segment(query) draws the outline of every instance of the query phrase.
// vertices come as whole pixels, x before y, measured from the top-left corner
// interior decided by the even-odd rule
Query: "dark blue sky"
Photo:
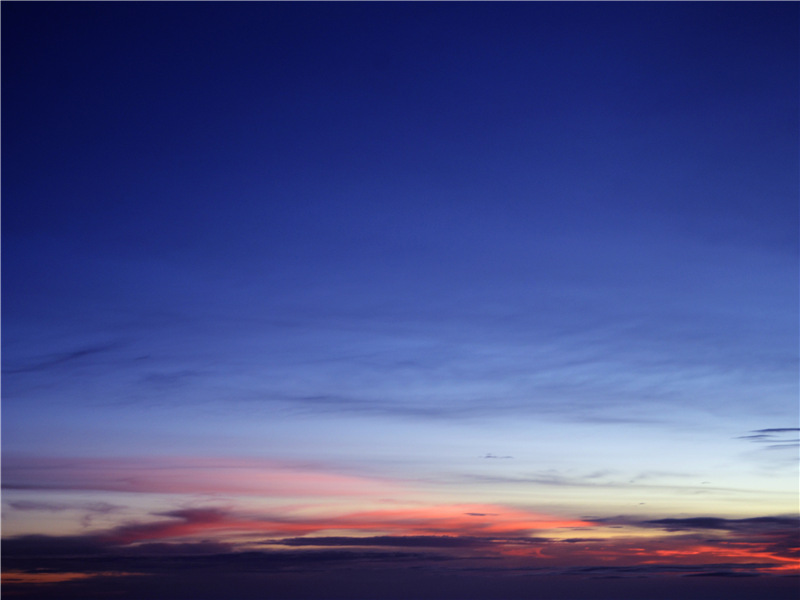
[[[210,507],[262,515],[226,482],[228,497],[176,475],[186,494],[142,498],[165,490],[142,474],[130,499],[86,465],[113,458],[144,473],[160,460],[185,462],[188,474],[208,460],[288,462],[300,478],[322,473],[416,483],[429,505],[483,502],[577,519],[588,515],[659,519],[691,516],[740,519],[790,513],[797,498],[794,433],[798,425],[798,4],[785,2],[595,3],[3,2],[2,46],[3,452],[4,477],[14,489],[4,507],[5,535],[80,536],[124,522]],[[81,466],[54,481],[39,481],[36,467],[69,456]],[[42,488],[96,493],[82,501],[49,498]],[[91,512],[69,526],[66,507],[126,506]],[[518,490],[534,485],[536,502]],[[263,491],[266,504],[285,493]]]
[[[403,227],[426,221],[440,235],[444,224],[477,229],[475,214],[494,216],[494,225],[517,224],[528,235],[587,228],[628,229],[659,223],[707,237],[794,249],[795,223],[786,217],[786,196],[794,191],[796,56],[791,8],[772,2],[759,9],[718,3],[690,4],[421,4],[199,4],[189,9],[178,4],[71,4],[34,7],[11,3],[6,10],[18,26],[6,30],[6,95],[7,192],[21,195],[5,209],[9,234],[41,232],[85,239],[124,254],[145,249],[168,254],[190,247],[237,256],[254,252],[245,241],[316,253],[316,246],[352,239],[351,232],[396,227],[395,236],[408,240]],[[352,240],[356,250],[380,237]]]

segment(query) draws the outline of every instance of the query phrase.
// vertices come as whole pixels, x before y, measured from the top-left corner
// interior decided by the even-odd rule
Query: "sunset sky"
[[[13,598],[126,598],[132,600],[556,600],[794,599],[800,588],[798,508],[799,353],[798,140],[800,4],[793,2],[612,3],[2,2],[2,592]]]

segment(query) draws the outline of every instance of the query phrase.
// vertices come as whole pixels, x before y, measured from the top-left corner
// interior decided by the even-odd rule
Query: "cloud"
[[[456,505],[436,505],[420,508],[408,508],[396,510],[382,510],[353,513],[334,519],[332,523],[359,530],[373,530],[394,531],[411,535],[429,535],[506,536],[513,535],[524,536],[533,531],[583,527],[591,525],[588,521],[550,516],[526,510],[498,505]]]
[[[103,502],[79,503],[75,504],[67,503],[58,503],[35,501],[12,501],[7,504],[15,510],[28,511],[37,511],[60,512],[70,510],[82,510],[102,514],[106,514],[121,509],[121,506]]]
[[[188,457],[130,458],[87,459],[83,458],[47,458],[12,456],[4,456],[2,468],[3,488],[22,490],[84,490],[142,493],[185,494],[226,494],[286,496],[346,496],[373,497],[386,495],[396,497],[405,493],[400,485],[377,477],[365,477],[339,473],[333,467],[294,462],[253,459],[220,459]]]
[[[686,576],[757,576],[763,574],[764,569],[768,570],[773,566],[769,563],[702,563],[689,565],[665,563],[651,563],[638,565],[616,566],[597,565],[572,567],[562,570],[566,574],[579,575],[612,574],[625,577],[635,577],[671,574]]]
[[[110,545],[123,545],[145,540],[186,537],[198,532],[206,532],[217,529],[234,529],[250,526],[250,523],[232,522],[229,518],[227,511],[215,508],[200,508],[196,509],[186,509],[160,513],[155,516],[167,516],[170,520],[151,523],[139,523],[124,525],[111,530],[99,537]]]
[[[340,549],[351,544],[350,540],[338,538],[320,538],[316,546],[331,546],[337,549],[291,550],[239,550],[230,545],[202,541],[178,544],[146,544],[123,548],[98,543],[97,539],[56,539],[52,536],[25,536],[4,542],[4,570],[24,572],[108,573],[113,572],[166,575],[179,571],[240,573],[245,572],[316,572],[320,569],[336,568],[340,565],[400,569],[413,565],[424,568],[443,563],[449,572],[522,573],[540,573],[546,575],[644,577],[668,575],[689,576],[734,576],[738,574],[761,575],[777,574],[773,561],[744,561],[738,562],[696,561],[689,564],[676,560],[666,561],[640,560],[635,563],[620,563],[614,555],[576,553],[574,559],[583,563],[565,565],[561,560],[540,554],[526,555],[525,561],[498,562],[499,556],[460,556],[443,553]],[[431,540],[411,539],[407,545],[398,539],[374,538],[358,546],[432,549],[436,550],[483,549],[492,541],[479,539],[447,540],[441,543]],[[300,540],[283,540],[284,545],[297,548],[306,545]],[[607,556],[602,562],[614,561],[610,564],[596,564],[599,556]]]
[[[72,363],[88,356],[106,353],[117,348],[119,344],[107,344],[103,345],[89,346],[69,352],[51,355],[45,358],[13,368],[3,370],[3,374],[16,374],[45,371],[68,363]]]
[[[754,572],[732,571],[707,571],[709,572],[691,573],[684,576],[689,577],[758,577],[762,575],[762,573]]]
[[[713,517],[637,520],[620,517],[613,520],[649,529],[652,535],[614,533],[603,538],[557,538],[558,532],[548,532],[547,537],[494,533],[492,524],[512,532],[523,527],[505,527],[503,518],[518,519],[530,514],[494,506],[494,514],[467,515],[460,505],[422,509],[352,513],[327,519],[291,519],[286,515],[245,515],[224,507],[181,508],[151,514],[159,521],[130,523],[104,531],[75,536],[19,536],[3,540],[3,571],[19,574],[17,586],[33,586],[39,599],[44,597],[44,585],[83,587],[73,582],[94,580],[99,589],[134,589],[136,576],[152,583],[181,587],[185,576],[206,586],[217,580],[238,581],[257,575],[262,585],[290,575],[323,583],[311,597],[328,597],[337,580],[423,581],[426,572],[439,587],[449,578],[484,577],[497,583],[533,579],[547,586],[561,578],[575,580],[669,578],[734,578],[788,574],[797,561],[778,554],[777,547],[751,534],[751,530],[783,532],[793,520],[779,516],[736,520]],[[354,535],[312,536],[326,529],[351,529]],[[58,584],[35,578],[36,573],[65,574]],[[62,592],[52,597],[91,597],[87,591],[70,594],[68,588],[56,587]],[[361,535],[378,526],[397,533],[378,535]],[[406,532],[449,528],[451,533],[410,534]],[[175,595],[142,591],[137,597],[171,597]],[[462,528],[471,521],[484,525],[469,533]],[[689,528],[689,533],[676,535],[671,529],[678,525]],[[498,597],[495,585],[481,597]],[[186,598],[206,597],[193,591]],[[598,522],[597,529],[610,527],[609,523]],[[708,540],[709,531],[719,537]],[[777,543],[780,537],[764,538]]]
[[[12,501],[8,503],[9,508],[18,511],[38,511],[51,512],[80,511],[85,513],[81,519],[81,523],[83,527],[90,527],[95,517],[111,513],[122,509],[124,507],[104,502],[68,503],[59,503],[22,500],[20,501]]]
[[[753,430],[747,435],[736,438],[741,439],[749,440],[754,443],[763,444],[768,444],[767,449],[778,449],[797,448],[800,444],[800,428],[768,428],[764,429]]]
[[[622,525],[643,528],[656,528],[674,534],[664,538],[661,547],[654,550],[658,556],[685,557],[715,556],[736,559],[772,561],[772,568],[785,570],[800,569],[800,516],[767,516],[753,518],[733,519],[717,517],[668,518],[649,520],[640,520],[621,517],[596,520],[609,526]]]
[[[160,520],[129,523],[81,537],[65,537],[63,543],[68,544],[72,541],[108,547],[119,547],[145,543],[171,541],[224,540],[233,536],[272,535],[271,543],[285,545],[362,545],[467,547],[498,542],[497,538],[516,544],[548,539],[530,537],[530,532],[590,525],[584,521],[561,519],[513,508],[483,505],[433,505],[310,517],[303,517],[279,511],[254,516],[219,507],[188,508],[152,514]],[[297,537],[329,531],[344,531],[379,535],[309,538]],[[41,538],[31,537],[15,543],[37,543]],[[275,541],[283,536],[289,536],[289,541]],[[484,510],[469,514],[474,508]]]
[[[639,524],[645,526],[652,525],[663,528],[669,531],[680,531],[704,529],[724,530],[735,532],[757,532],[782,531],[788,529],[798,530],[800,526],[800,517],[769,516],[740,519],[731,519],[715,517],[671,518],[644,521]]]
[[[359,546],[400,547],[450,548],[472,548],[489,546],[497,542],[492,538],[487,538],[463,536],[430,535],[426,536],[382,536],[360,537],[309,537],[277,539],[264,541],[264,545],[307,546]],[[541,541],[547,538],[536,538]]]
[[[423,553],[337,550],[239,550],[229,544],[204,541],[175,544],[171,543],[145,544],[121,548],[103,536],[72,536],[64,537],[37,535],[11,538],[3,541],[3,554],[4,570],[72,572],[105,572],[119,570],[142,573],[167,573],[177,568],[204,569],[300,568],[319,563],[365,561],[393,562],[423,559],[427,561],[446,560],[446,556]]]
[[[77,556],[106,554],[109,544],[96,535],[59,536],[39,535],[24,535],[4,538],[2,542],[3,560],[11,560],[21,557]]]
[[[565,519],[498,505],[415,505],[388,509],[312,516],[297,514],[290,510],[273,509],[270,513],[253,515],[218,506],[189,508],[151,513],[157,520],[127,523],[89,535],[58,538],[60,544],[68,549],[77,544],[83,554],[90,550],[86,545],[101,549],[131,547],[154,543],[225,542],[235,539],[252,539],[256,536],[270,536],[269,541],[258,544],[293,546],[343,546],[461,548],[493,547],[502,553],[509,544],[516,546],[547,542],[548,538],[531,536],[532,532],[589,526],[587,521]],[[24,553],[27,546],[40,547],[47,539],[35,536],[15,538],[9,551],[12,555],[16,546]],[[352,531],[348,536],[323,536],[327,532]],[[321,534],[317,537],[300,537]]]
[[[800,428],[768,428],[766,429],[755,430],[755,431],[765,433],[793,432],[800,432]]]

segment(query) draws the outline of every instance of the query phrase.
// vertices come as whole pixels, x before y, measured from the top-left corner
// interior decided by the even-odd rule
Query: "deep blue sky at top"
[[[796,59],[790,7],[716,4],[515,4],[217,4],[74,4],[30,6],[11,3],[5,9],[24,25],[6,32],[6,193],[14,200],[4,207],[8,234],[45,232],[82,237],[117,252],[169,252],[186,245],[212,253],[249,251],[240,244],[262,230],[268,247],[297,244],[291,232],[331,218],[346,231],[336,242],[369,225],[370,206],[401,224],[425,220],[438,227],[457,211],[467,220],[476,203],[493,203],[504,219],[524,218],[526,228],[584,226],[601,216],[603,226],[635,227],[641,219],[674,218],[686,211],[711,235],[734,237],[739,242],[790,244],[796,225],[785,218],[786,166],[792,162],[796,134],[781,117],[793,111],[795,79],[786,76]],[[699,178],[729,185],[697,192]],[[330,241],[301,236],[309,252]],[[245,202],[256,212],[226,210],[226,204]],[[774,189],[762,189],[764,174],[774,173]],[[249,223],[254,235],[240,235]]]
[[[796,351],[796,281],[789,277],[797,259],[797,4],[789,3],[6,3],[3,37],[3,266],[4,360],[17,374],[138,336],[128,359],[196,352],[198,339],[224,363],[253,349],[230,340],[262,327],[266,337],[288,322],[310,327],[334,316],[368,317],[389,327],[403,319],[435,333],[447,321],[467,339],[540,340],[611,325],[620,328],[602,344],[602,354],[643,350],[629,361],[706,360],[720,373],[746,368],[789,371]],[[251,321],[191,337],[175,323],[195,319],[205,326],[223,313]],[[399,345],[391,351],[395,366],[414,359],[428,366],[455,356],[440,349],[425,356]],[[343,345],[341,336],[297,340],[296,350]],[[196,365],[170,363],[170,369],[203,370]],[[7,392],[22,390],[9,378]]]

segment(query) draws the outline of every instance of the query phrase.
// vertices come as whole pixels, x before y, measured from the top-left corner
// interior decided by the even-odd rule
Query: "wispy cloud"
[[[38,372],[49,370],[64,365],[77,362],[81,359],[92,356],[107,353],[119,347],[119,344],[106,344],[104,345],[89,346],[66,352],[47,356],[36,360],[32,360],[7,369],[3,369],[3,374],[14,374]]]
[[[744,439],[759,444],[764,444],[766,448],[774,450],[796,448],[800,445],[800,428],[765,428],[751,431],[748,435],[740,436],[737,439]]]

